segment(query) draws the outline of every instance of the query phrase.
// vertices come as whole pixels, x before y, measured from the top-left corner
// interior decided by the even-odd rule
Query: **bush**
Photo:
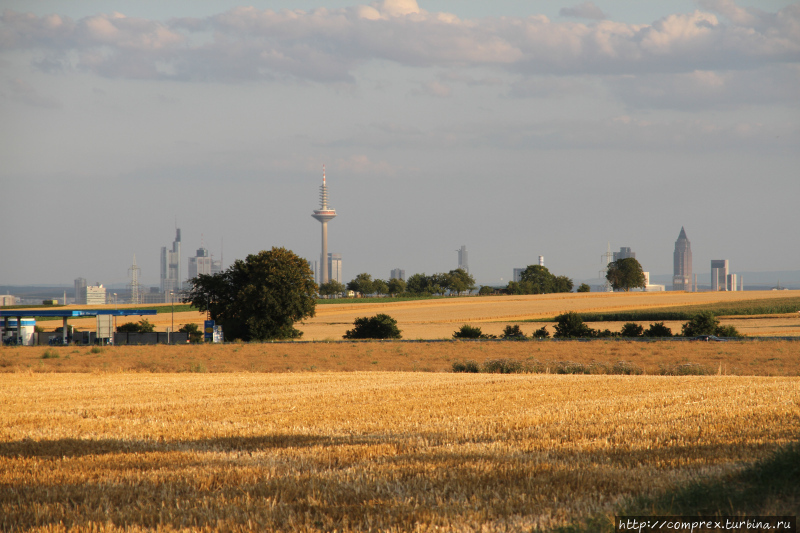
[[[480,370],[479,366],[477,362],[473,360],[470,360],[462,362],[457,361],[452,364],[452,368],[453,372],[478,373]]]
[[[546,326],[542,326],[541,328],[533,332],[532,337],[539,339],[549,338],[551,334],[547,331]]]
[[[464,324],[460,329],[453,333],[452,337],[456,339],[478,339],[495,338],[493,335],[483,334],[480,327],[475,327]]]
[[[504,374],[519,373],[523,373],[525,370],[523,365],[520,361],[511,359],[497,359],[493,360],[489,360],[484,363],[481,368],[481,372],[488,373],[499,373]]]
[[[139,323],[129,322],[121,325],[117,327],[116,332],[138,333],[149,333],[154,332],[155,328],[154,324],[150,323],[147,319],[142,319]]]
[[[712,373],[708,368],[696,363],[688,363],[672,366],[662,366],[660,370],[661,375],[681,376],[694,375],[709,375]]]
[[[739,333],[734,326],[729,325],[725,326],[722,325],[718,326],[715,334],[719,337],[741,338],[745,336]]]
[[[510,325],[506,326],[502,335],[502,338],[509,339],[513,339],[520,340],[525,338],[526,336],[521,330],[519,325]]]
[[[41,357],[43,359],[49,359],[60,358],[59,354],[55,351],[48,348],[43,353]]]
[[[579,314],[573,312],[569,312],[555,317],[558,323],[555,327],[555,333],[554,338],[583,338],[595,336],[595,332],[583,322]]]
[[[203,333],[200,329],[198,325],[194,323],[188,323],[181,327],[177,332],[187,333],[190,343],[199,343],[203,342]]]
[[[631,322],[629,322],[624,324],[621,330],[620,335],[622,337],[640,337],[644,334],[644,329],[641,325]]]
[[[346,339],[401,339],[401,331],[397,326],[397,321],[388,315],[384,314],[378,314],[373,317],[363,317],[357,318],[354,322],[354,328],[347,331],[343,338]]]
[[[651,324],[648,329],[644,332],[644,336],[649,337],[653,337],[657,338],[664,337],[673,337],[672,332],[670,328],[665,326],[663,322],[656,322],[658,323]]]
[[[489,295],[493,294],[494,290],[492,287],[483,285],[485,286],[481,286],[481,287],[478,292],[479,295]]]
[[[611,370],[611,374],[636,375],[640,375],[644,373],[643,369],[636,365],[625,361],[619,361],[614,364]]]
[[[682,325],[682,335],[686,337],[692,337],[702,335],[715,335],[719,326],[719,321],[713,313],[709,311],[704,311],[694,316],[687,322]]]
[[[585,292],[589,292],[591,291],[591,287],[587,284],[585,283],[583,283],[578,287],[576,292],[582,293]]]

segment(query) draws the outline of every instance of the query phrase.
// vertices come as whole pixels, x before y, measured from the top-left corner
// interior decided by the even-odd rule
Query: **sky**
[[[729,259],[732,272],[800,270],[800,3],[774,0],[533,1],[395,0],[377,1],[267,0],[244,4],[218,0],[195,1],[3,0],[0,4],[0,252],[0,284],[70,284],[78,277],[108,285],[125,283],[135,255],[142,283],[158,286],[161,246],[171,246],[176,226],[182,229],[183,265],[201,243],[225,263],[280,245],[312,261],[320,256],[320,224],[310,216],[318,207],[323,163],[327,170],[330,204],[339,214],[329,225],[329,252],[342,253],[345,282],[364,272],[386,280],[392,268],[431,274],[457,268],[457,248],[467,245],[470,271],[479,284],[505,284],[515,268],[537,263],[540,254],[551,272],[581,280],[597,277],[606,248],[631,247],[646,272],[671,275],[675,241],[683,226],[692,245],[695,273],[710,272],[710,259]]]

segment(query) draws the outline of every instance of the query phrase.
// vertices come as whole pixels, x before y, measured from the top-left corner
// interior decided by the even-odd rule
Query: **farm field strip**
[[[708,373],[733,375],[800,376],[800,341],[734,341],[721,343],[695,342],[635,342],[610,340],[592,342],[512,341],[381,342],[332,342],[177,345],[96,347],[80,346],[36,347],[0,347],[0,373],[85,372],[238,372],[407,371],[449,372],[454,361],[474,360],[479,363],[492,359],[510,359],[543,363],[569,361],[584,364],[599,363],[612,365],[622,360],[639,367],[647,374],[660,374],[661,368],[690,363],[701,365]]]
[[[396,319],[406,339],[433,339],[450,338],[456,326],[465,323],[482,326],[487,333],[499,334],[506,323],[551,317],[566,311],[587,313],[643,309],[653,309],[725,302],[794,298],[794,291],[755,291],[751,292],[689,293],[675,292],[651,293],[577,293],[538,295],[443,298],[382,303],[374,300],[361,304],[329,304],[317,306],[316,316],[298,324],[297,328],[304,332],[303,340],[341,339],[357,317],[385,313]],[[800,335],[800,315],[768,318],[763,322],[749,323],[751,335]],[[206,313],[190,312],[175,312],[174,320],[176,330],[186,323],[202,324]],[[161,313],[153,317],[146,317],[161,331],[172,324],[172,313]],[[69,322],[80,329],[95,329],[95,319],[76,319]],[[45,330],[51,330],[60,325],[57,321],[41,323]],[[771,320],[780,320],[780,328],[773,328]],[[742,317],[722,319],[723,324]],[[680,323],[672,331],[679,331]],[[537,324],[535,330],[543,324]]]
[[[503,531],[558,526],[596,513],[610,513],[627,497],[658,492],[696,479],[731,472],[800,437],[800,381],[796,378],[506,375],[351,372],[339,373],[194,375],[190,374],[12,374],[0,378],[0,529],[64,526],[90,530],[92,523],[125,528],[342,531],[373,530]]]

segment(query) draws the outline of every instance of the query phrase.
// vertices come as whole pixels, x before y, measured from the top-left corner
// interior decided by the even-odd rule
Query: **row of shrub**
[[[568,312],[556,317],[556,324],[553,338],[631,338],[644,337],[657,338],[674,337],[672,330],[661,322],[652,323],[646,330],[642,325],[632,322],[625,323],[620,332],[612,332],[608,329],[602,330],[591,328],[582,320],[582,315],[572,312]],[[683,324],[680,336],[691,337],[702,335],[715,335],[721,337],[743,337],[734,327],[720,325],[719,320],[710,312],[703,312],[693,316],[689,321]],[[492,339],[498,336],[483,333],[480,327],[465,324],[459,329],[452,334],[453,339]],[[507,325],[499,338],[515,340],[524,340],[528,338],[518,325]],[[550,333],[545,325],[531,333],[531,338],[536,339],[550,338]]]
[[[452,371],[458,373],[472,373],[517,374],[524,373],[577,374],[598,375],[602,374],[627,375],[641,375],[645,372],[641,367],[631,362],[621,361],[612,364],[600,362],[583,363],[570,361],[549,361],[544,363],[531,359],[524,361],[513,359],[492,359],[481,363],[471,360],[457,361],[452,364]],[[662,365],[659,369],[659,375],[707,375],[713,373],[707,367],[693,363],[672,365]]]

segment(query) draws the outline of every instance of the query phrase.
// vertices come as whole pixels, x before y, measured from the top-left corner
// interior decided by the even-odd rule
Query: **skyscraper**
[[[343,283],[342,266],[342,258],[341,254],[335,253],[328,253],[328,272],[329,280],[334,280],[340,283]]]
[[[86,279],[82,278],[77,278],[74,280],[75,300],[74,304],[86,304],[86,290],[87,284]]]
[[[673,288],[674,291],[692,291],[692,255],[690,242],[687,237],[683,226],[675,243],[674,255]]]
[[[213,259],[209,254],[209,250],[201,246],[201,248],[197,249],[196,256],[188,258],[188,278],[191,279],[200,274],[212,275],[221,272],[221,261]]]
[[[458,250],[457,249],[458,255],[458,269],[462,269],[466,272],[469,272],[468,261],[468,253],[465,245],[461,245],[463,246]]]
[[[728,272],[729,264],[728,260],[711,260],[711,291],[727,291],[728,289],[727,283],[728,279]]]
[[[632,252],[630,247],[620,247],[620,252],[613,252],[613,261],[615,262],[621,259],[631,258],[635,259],[635,252]]]
[[[390,279],[396,279],[405,280],[405,273],[404,269],[397,268],[390,270]]]
[[[168,250],[166,246],[161,248],[161,292],[166,294],[172,291],[178,291],[182,289],[180,261],[181,255],[181,230],[176,227],[176,238],[172,245],[172,251]]]
[[[325,283],[329,280],[329,273],[327,237],[327,222],[336,217],[336,210],[328,207],[328,196],[325,172],[325,167],[323,164],[323,182],[320,188],[320,196],[321,206],[319,210],[314,210],[312,217],[321,222],[322,230],[322,244],[320,260],[320,284]]]

